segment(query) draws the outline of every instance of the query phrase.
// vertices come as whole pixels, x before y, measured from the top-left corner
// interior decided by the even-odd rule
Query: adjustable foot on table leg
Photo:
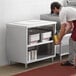
[[[28,67],[28,64],[25,64],[25,69],[29,68]]]
[[[54,62],[54,58],[52,58],[52,62]]]

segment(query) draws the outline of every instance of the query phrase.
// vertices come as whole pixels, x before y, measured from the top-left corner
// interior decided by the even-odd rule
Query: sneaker
[[[65,61],[67,62],[61,63],[61,66],[72,66],[74,65],[69,62],[69,61]]]

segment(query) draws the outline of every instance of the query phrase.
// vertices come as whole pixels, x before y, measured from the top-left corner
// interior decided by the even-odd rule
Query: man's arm
[[[72,23],[67,23],[65,24],[66,23],[62,24],[61,25],[60,31],[58,35],[59,39],[59,41],[60,43],[62,39],[65,34],[69,32],[67,31],[70,31],[72,27]]]
[[[65,34],[65,32],[66,28],[65,30],[66,26],[65,24],[62,24],[60,30],[59,34],[58,35],[59,41],[60,43],[62,39]]]

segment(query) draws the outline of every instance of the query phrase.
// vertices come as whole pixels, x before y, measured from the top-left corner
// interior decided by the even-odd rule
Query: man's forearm
[[[65,27],[62,27],[60,30],[59,35],[58,33],[59,40],[60,42],[65,34]]]
[[[68,33],[69,30],[70,32],[72,25],[68,23],[66,24],[61,25],[61,27],[60,31],[58,35],[59,35],[59,40],[61,41],[63,37],[66,33]]]

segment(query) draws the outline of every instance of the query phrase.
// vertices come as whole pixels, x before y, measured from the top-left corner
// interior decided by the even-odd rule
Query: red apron
[[[73,21],[74,27],[74,28],[72,32],[71,38],[75,41],[76,41],[76,20]]]

